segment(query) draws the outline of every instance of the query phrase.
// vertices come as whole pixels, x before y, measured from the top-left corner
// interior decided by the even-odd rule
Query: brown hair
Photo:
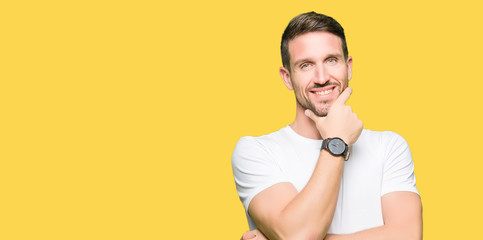
[[[290,55],[288,49],[289,41],[293,40],[296,37],[305,33],[319,31],[325,31],[333,34],[341,38],[342,44],[342,49],[344,54],[344,58],[347,59],[348,57],[348,51],[345,37],[344,30],[340,24],[336,20],[331,17],[321,14],[314,12],[308,12],[299,15],[292,19],[289,23],[284,32],[282,36],[281,47],[281,53],[283,66],[290,71]]]

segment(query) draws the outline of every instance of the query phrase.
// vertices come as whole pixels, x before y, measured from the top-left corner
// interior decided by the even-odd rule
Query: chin
[[[326,117],[327,116],[327,112],[316,112],[315,114],[320,117]]]
[[[325,107],[323,108],[313,109],[309,109],[313,112],[318,116],[321,117],[326,117],[328,113],[329,109],[330,108],[325,108]]]
[[[329,104],[324,104],[324,106],[322,106],[316,109],[318,111],[315,111],[316,115],[318,115],[320,117],[326,117],[329,111],[332,104],[331,103]]]

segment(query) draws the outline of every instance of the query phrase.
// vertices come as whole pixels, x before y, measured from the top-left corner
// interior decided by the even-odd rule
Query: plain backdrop
[[[354,58],[353,77],[349,84],[355,90],[349,102],[368,130],[394,130],[408,141],[413,155],[418,188],[423,199],[424,239],[474,239],[480,235],[482,208],[481,186],[483,182],[481,148],[481,89],[482,23],[481,4],[475,1],[131,1],[3,1],[0,7],[0,239],[238,239],[248,228],[243,207],[237,195],[231,169],[231,155],[238,138],[248,135],[257,136],[278,130],[293,121],[295,110],[294,94],[285,88],[278,73],[281,62],[279,50],[281,35],[291,18],[303,12],[315,11],[333,16],[345,27],[349,53]]]

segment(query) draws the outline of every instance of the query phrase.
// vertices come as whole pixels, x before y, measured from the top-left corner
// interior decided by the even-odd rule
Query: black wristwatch
[[[340,138],[336,137],[332,138],[328,138],[324,139],[322,143],[321,150],[325,149],[326,150],[330,153],[335,156],[343,156],[343,157],[346,162],[349,158],[350,153],[349,152],[349,148],[347,144]]]

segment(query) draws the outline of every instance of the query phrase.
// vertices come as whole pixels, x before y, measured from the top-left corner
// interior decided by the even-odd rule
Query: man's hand
[[[320,134],[323,139],[335,137],[338,137],[344,140],[345,143],[350,146],[357,140],[361,133],[363,126],[362,120],[359,120],[356,114],[352,112],[352,107],[345,105],[350,96],[352,92],[352,88],[347,87],[340,95],[332,105],[326,117],[320,117],[316,115],[309,109],[305,110],[305,114],[312,120],[314,121],[318,130]]]
[[[254,229],[256,230],[249,231],[244,234],[240,240],[268,240],[258,229]]]

